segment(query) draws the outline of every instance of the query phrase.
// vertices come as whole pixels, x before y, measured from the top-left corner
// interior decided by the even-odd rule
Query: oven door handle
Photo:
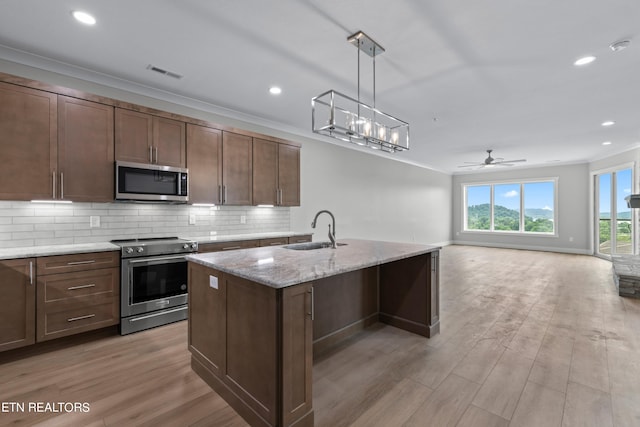
[[[127,262],[130,265],[155,263],[157,261],[175,261],[177,262],[186,261],[185,255],[181,255],[179,256],[166,256],[152,257],[141,259],[128,259]]]

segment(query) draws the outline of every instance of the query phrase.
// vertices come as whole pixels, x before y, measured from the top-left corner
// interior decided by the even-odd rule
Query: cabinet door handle
[[[56,197],[56,173],[54,170],[52,173],[52,198],[55,199]]]
[[[154,147],[155,158],[155,162],[157,165],[158,161],[158,147],[156,147],[158,146]]]
[[[241,248],[241,246],[234,246],[230,247],[226,247],[222,248],[223,251],[228,250],[242,249]]]
[[[64,175],[62,171],[60,174],[60,199],[64,199]]]
[[[223,199],[222,203],[225,204],[227,200],[227,186],[225,185],[223,185]]]
[[[218,203],[221,204],[222,204],[222,197],[223,199],[222,192],[222,186],[220,185],[218,185]]]
[[[151,146],[149,146],[149,162],[152,163],[153,163],[153,147]]]
[[[66,288],[68,289],[66,290],[76,290],[88,288],[94,287],[97,285],[93,284],[88,284],[84,285],[80,285]]]
[[[67,319],[67,322],[72,322],[87,319],[94,317],[95,317],[95,314],[88,314],[90,315],[81,316],[70,318]]]
[[[76,265],[91,264],[97,262],[94,260],[89,260],[85,261],[80,261],[72,262],[68,262],[67,265],[71,266]]]
[[[32,285],[34,284],[33,275],[33,261],[30,261],[29,264],[29,271],[30,285]]]
[[[273,242],[268,245],[272,246],[283,245],[286,243],[280,242]]]
[[[311,299],[311,311],[308,313],[311,317],[312,322],[314,319],[314,288],[315,287],[311,286],[310,290],[307,292],[310,293]]]
[[[278,205],[282,205],[283,202],[282,197],[282,188],[281,188],[277,191],[279,192],[279,196]]]

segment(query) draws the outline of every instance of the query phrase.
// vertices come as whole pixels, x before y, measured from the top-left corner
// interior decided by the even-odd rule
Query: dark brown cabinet
[[[115,154],[116,160],[143,163],[159,164],[165,166],[186,167],[186,124],[180,121],[161,117],[126,109],[116,108],[115,113]]]
[[[0,171],[0,181],[8,183],[0,192],[0,198],[14,200],[30,200],[34,199],[84,201],[113,201],[113,174],[114,148],[113,125],[114,121],[113,107],[96,103],[0,82],[0,153],[6,161]]]
[[[35,280],[35,259],[21,259],[0,261],[0,352],[32,344],[35,342],[35,305],[36,301]]]
[[[308,235],[293,236],[289,237],[288,242],[289,244],[300,243],[311,242],[312,240],[312,235]]]
[[[313,352],[313,338],[312,300],[313,286],[309,283],[293,286],[282,289],[282,376],[283,426],[292,425],[296,421],[303,418],[307,415],[312,423],[313,415],[308,416],[312,412]]]
[[[114,107],[60,95],[58,99],[58,185],[57,198],[62,199],[83,202],[108,202],[114,199]]]
[[[57,94],[6,83],[0,83],[0,158],[4,159],[0,172],[0,180],[3,184],[0,189],[0,199],[12,200],[52,199],[56,190],[54,183],[57,165]]]
[[[199,243],[198,248],[198,253],[215,252],[242,249],[256,248],[260,246],[260,240],[239,240],[237,241],[220,242],[210,243]]]
[[[278,149],[278,180],[280,191],[280,197],[279,206],[300,206],[300,147],[286,144],[279,144]]]
[[[252,205],[252,174],[253,164],[252,160],[253,138],[248,136],[223,131],[222,141],[223,145],[222,154],[222,200],[224,205],[240,205],[245,206]]]
[[[253,155],[253,205],[300,206],[300,164],[299,147],[262,139],[254,138]]]
[[[313,425],[312,396],[312,366],[313,362],[311,305],[312,301],[311,284],[307,283],[283,289],[276,289],[265,286],[194,263],[189,263],[190,290],[189,311],[189,349],[192,355],[192,368],[223,397],[239,404],[231,406],[252,425]]]
[[[187,166],[189,170],[189,203],[222,204],[222,134],[220,130],[192,124],[187,124]]]
[[[119,320],[119,298],[120,278],[119,255],[116,251],[54,256],[37,258],[37,302],[36,306],[37,332],[36,336],[38,342],[118,324]]]

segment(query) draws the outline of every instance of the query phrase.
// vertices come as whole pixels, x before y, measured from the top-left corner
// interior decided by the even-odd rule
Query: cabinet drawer
[[[37,258],[37,275],[41,276],[45,275],[81,271],[104,268],[115,267],[119,267],[120,254],[116,251],[109,251],[105,252],[99,252],[79,254],[53,256]]]
[[[304,235],[300,236],[295,236],[289,237],[288,242],[289,244],[311,242],[312,240],[312,235]]]
[[[38,292],[43,292],[39,297],[39,303],[45,303],[92,295],[106,294],[110,296],[119,295],[119,280],[120,272],[119,268],[110,268],[106,269],[91,270],[79,272],[49,275],[38,278],[39,286]]]
[[[119,320],[119,301],[117,297],[109,297],[107,298],[100,298],[92,304],[77,300],[69,304],[48,304],[43,313],[38,316],[38,341],[44,341],[60,337],[118,324]]]
[[[217,243],[204,243],[198,245],[198,252],[200,253],[221,251],[252,248],[259,246],[259,240],[244,240],[242,241],[221,242]]]
[[[259,246],[263,247],[264,246],[270,246],[285,245],[289,243],[289,239],[287,237],[283,237],[281,238],[261,239],[259,242]]]

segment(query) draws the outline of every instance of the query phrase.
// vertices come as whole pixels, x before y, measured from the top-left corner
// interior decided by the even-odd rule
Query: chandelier
[[[385,51],[382,47],[360,30],[346,39],[358,49],[358,93],[357,100],[333,90],[330,90],[312,98],[312,132],[324,135],[344,141],[391,153],[408,150],[409,146],[409,124],[377,109],[375,103],[375,57]],[[360,52],[364,52],[372,58],[373,66],[373,106],[368,105],[360,101]]]

